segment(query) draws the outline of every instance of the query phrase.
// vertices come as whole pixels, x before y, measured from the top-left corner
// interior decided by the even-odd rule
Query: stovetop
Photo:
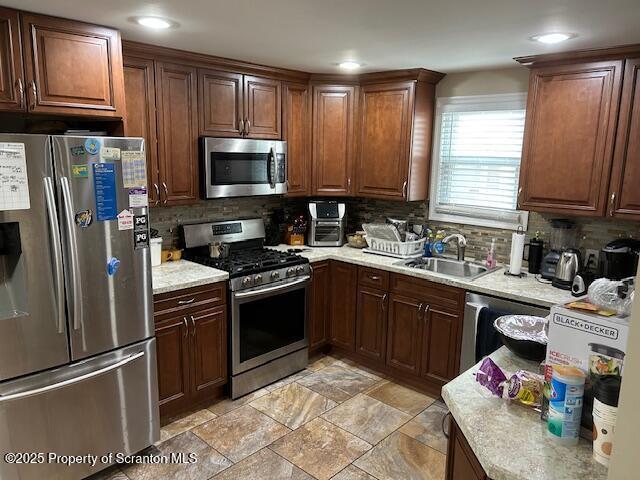
[[[294,253],[279,251],[263,248],[255,248],[253,249],[247,249],[231,252],[228,258],[222,259],[210,258],[208,256],[186,250],[183,257],[187,260],[208,266],[228,272],[231,278],[294,266],[308,263],[309,260]]]

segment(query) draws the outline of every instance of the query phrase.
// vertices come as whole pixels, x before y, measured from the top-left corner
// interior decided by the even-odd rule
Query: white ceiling
[[[2,0],[3,4],[26,10],[112,26],[121,30],[123,38],[253,62],[320,73],[338,71],[336,63],[353,58],[365,64],[364,71],[420,67],[449,72],[513,66],[512,57],[556,51],[601,47],[640,42],[640,0],[314,0],[170,0],[147,1],[113,0]],[[164,16],[179,23],[179,27],[166,31],[151,31],[133,23],[131,17],[140,15]],[[579,37],[555,46],[547,46],[531,42],[528,38],[533,35],[553,31],[575,32]]]

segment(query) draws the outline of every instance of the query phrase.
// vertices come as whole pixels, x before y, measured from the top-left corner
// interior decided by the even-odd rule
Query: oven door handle
[[[310,281],[311,277],[310,275],[306,275],[293,281],[282,284],[275,286],[269,286],[255,290],[248,291],[242,292],[234,292],[233,295],[235,299],[244,299],[263,296],[263,295],[281,292],[293,289],[293,287],[306,283]]]

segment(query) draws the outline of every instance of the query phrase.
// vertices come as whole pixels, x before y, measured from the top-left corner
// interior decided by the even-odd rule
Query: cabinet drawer
[[[373,287],[387,292],[389,285],[389,273],[385,271],[367,267],[358,267],[358,281],[360,285]]]
[[[167,293],[154,296],[154,315],[156,321],[163,320],[168,315],[173,315],[195,309],[209,308],[226,303],[226,283],[222,282]]]
[[[464,301],[464,290],[454,287],[439,284],[413,277],[399,274],[392,274],[390,277],[390,289],[392,292],[420,299],[432,305],[436,305],[444,309],[456,312],[460,311],[463,307]]]

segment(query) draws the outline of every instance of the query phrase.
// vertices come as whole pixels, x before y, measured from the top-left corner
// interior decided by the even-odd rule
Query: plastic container
[[[151,263],[152,267],[161,265],[162,237],[150,238],[150,245]]]
[[[548,418],[547,423],[548,433],[559,442],[565,444],[577,444],[579,438],[584,389],[586,376],[584,372],[576,367],[566,366],[554,366],[551,379]]]
[[[422,256],[424,246],[426,239],[423,238],[415,241],[405,242],[400,242],[381,239],[367,236],[367,242],[369,247],[363,250],[364,252],[377,254],[399,258],[409,258],[418,256]]]

